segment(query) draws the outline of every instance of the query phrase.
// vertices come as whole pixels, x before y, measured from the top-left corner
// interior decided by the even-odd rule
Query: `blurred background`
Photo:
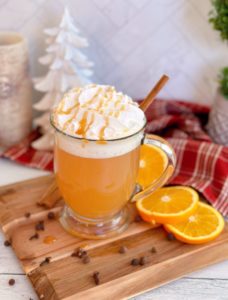
[[[208,13],[213,8],[209,0],[116,0],[39,0],[0,0],[0,29],[19,31],[28,39],[30,60],[30,65],[32,76],[40,76],[46,73],[47,68],[38,63],[38,58],[45,53],[45,47],[43,28],[56,26],[60,21],[66,4],[76,25],[80,30],[82,35],[88,39],[90,46],[82,51],[95,63],[92,81],[114,85],[119,89],[136,98],[144,97],[163,72],[170,75],[171,79],[166,88],[161,92],[160,96],[166,98],[174,98],[208,104],[212,103],[217,83],[218,70],[228,62],[228,53],[226,43],[222,43],[219,35],[208,22]],[[34,92],[33,102],[40,97]]]

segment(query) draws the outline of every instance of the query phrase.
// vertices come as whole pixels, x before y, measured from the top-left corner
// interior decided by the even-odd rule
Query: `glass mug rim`
[[[67,133],[63,131],[56,126],[54,122],[54,112],[51,112],[50,117],[50,123],[55,130],[59,133],[67,137],[80,141],[97,142],[101,140],[95,139],[90,139],[83,137],[78,137]],[[110,142],[121,141],[135,136],[141,132],[144,131],[146,126],[147,122],[146,118],[144,118],[144,123],[143,125],[140,129],[133,133],[129,135],[123,137],[112,139],[104,139],[101,141]],[[145,138],[144,136],[143,140]]]

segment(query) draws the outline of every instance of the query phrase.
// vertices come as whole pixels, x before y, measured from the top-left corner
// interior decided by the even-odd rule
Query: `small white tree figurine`
[[[49,72],[43,77],[34,79],[34,86],[36,90],[46,93],[39,102],[34,105],[34,109],[45,112],[41,116],[35,119],[35,125],[40,126],[43,136],[32,143],[33,147],[40,150],[52,150],[53,146],[53,130],[50,124],[50,111],[61,99],[64,93],[69,89],[73,87],[82,86],[90,82],[88,78],[93,74],[91,69],[93,65],[80,50],[80,48],[88,47],[88,41],[79,35],[79,31],[73,23],[73,19],[71,17],[67,8],[66,7],[59,27],[50,28],[43,30],[48,37],[46,41],[48,45],[46,50],[47,54],[39,58],[39,62],[44,65],[49,65]]]

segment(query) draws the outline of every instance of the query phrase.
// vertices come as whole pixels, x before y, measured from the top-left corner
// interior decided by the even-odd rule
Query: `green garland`
[[[226,67],[224,68],[220,71],[219,77],[220,89],[220,90],[224,97],[228,100],[228,67]]]
[[[223,41],[224,40],[228,40],[228,0],[212,0],[212,4],[214,7],[214,8],[210,13],[210,15],[209,22],[213,24],[214,29],[220,31],[220,35]]]
[[[209,22],[213,24],[214,29],[220,31],[220,35],[223,41],[228,41],[228,0],[212,0],[212,4],[215,8],[210,12],[209,16],[210,14]],[[228,67],[224,67],[220,72],[219,77],[220,91],[227,100],[228,100]]]

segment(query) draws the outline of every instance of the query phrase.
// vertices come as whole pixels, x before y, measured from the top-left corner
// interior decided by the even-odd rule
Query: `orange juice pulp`
[[[119,211],[126,203],[130,198],[135,186],[139,162],[139,147],[123,155],[107,158],[88,158],[76,156],[64,151],[60,147],[56,146],[55,151],[55,169],[59,188],[66,203],[76,214],[83,217],[92,219],[109,217]]]

